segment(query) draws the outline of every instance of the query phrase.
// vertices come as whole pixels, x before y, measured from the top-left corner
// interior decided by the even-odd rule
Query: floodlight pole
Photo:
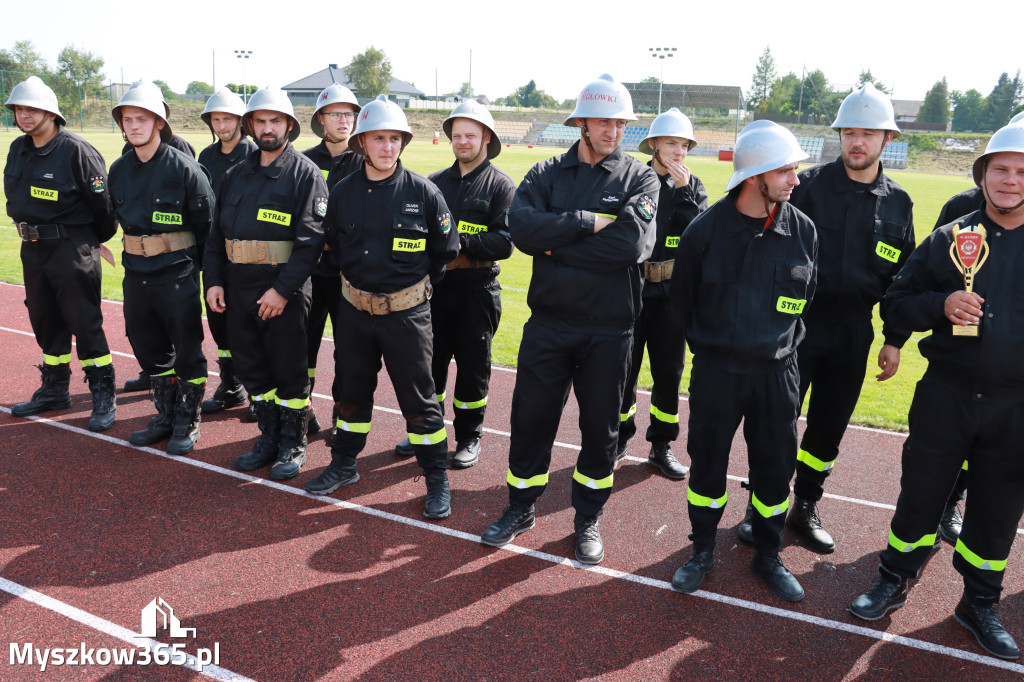
[[[661,71],[659,81],[658,115],[661,114],[663,83],[664,59],[674,57],[677,50],[675,47],[656,47],[658,48],[650,47],[649,51],[652,57],[661,60]]]
[[[252,56],[252,50],[234,50],[236,58],[242,59],[243,71],[243,99],[247,104],[248,102],[246,70],[246,66],[247,60]]]

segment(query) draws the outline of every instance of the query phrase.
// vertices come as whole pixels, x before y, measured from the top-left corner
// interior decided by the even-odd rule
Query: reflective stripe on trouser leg
[[[70,353],[57,356],[44,354],[43,359],[44,365],[53,366],[61,365],[70,363],[71,355]]]
[[[728,498],[727,491],[717,497],[701,495],[688,486],[687,491],[687,512],[692,528],[699,529],[698,534],[691,533],[688,538],[693,540],[698,551],[714,548],[717,535],[717,528],[721,520]]]
[[[109,354],[95,358],[80,360],[80,361],[83,368],[92,366],[101,367],[112,364],[112,356]]]
[[[1005,571],[1007,563],[1007,559],[989,559],[983,558],[972,551],[965,545],[961,539],[958,539],[955,548],[956,553],[964,559],[968,563],[980,569],[990,571]]]
[[[650,399],[652,407],[651,418],[646,434],[646,440],[653,443],[675,441],[679,435],[679,389],[684,366],[685,346],[685,333],[668,301],[668,296],[644,296],[640,322],[636,328],[646,324],[646,345],[650,363],[650,372],[653,384]]]
[[[483,423],[488,399],[486,395],[479,399],[473,400],[461,400],[457,392],[453,399],[454,412],[453,423],[455,438],[457,442],[481,438],[483,434]]]

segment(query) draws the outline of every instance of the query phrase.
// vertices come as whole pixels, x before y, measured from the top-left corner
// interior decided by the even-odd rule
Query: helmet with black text
[[[30,107],[54,114],[60,126],[66,125],[66,120],[60,112],[57,98],[53,90],[48,87],[38,76],[30,76],[29,78],[14,86],[5,104],[7,109],[14,112],[16,106]]]
[[[112,116],[124,133],[124,128],[122,121],[124,107],[133,106],[150,112],[163,121],[165,125],[160,131],[160,139],[165,143],[169,141],[173,135],[169,121],[169,107],[164,99],[161,89],[152,82],[140,80],[133,83],[130,87],[121,97],[112,110]]]
[[[286,115],[293,124],[288,134],[288,140],[293,142],[300,136],[300,124],[295,116],[292,104],[286,93],[278,87],[266,86],[252,94],[247,105],[242,121],[244,129],[255,138],[252,122],[254,111],[272,111]]]

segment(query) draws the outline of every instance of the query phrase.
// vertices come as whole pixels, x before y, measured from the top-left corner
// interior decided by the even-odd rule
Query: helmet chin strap
[[[767,185],[764,181],[764,174],[760,174],[757,176],[758,180],[758,188],[761,195],[765,211],[771,224],[775,224],[773,212],[771,205],[774,202],[770,202]]]
[[[581,137],[590,151],[590,164],[591,168],[595,167],[596,152],[590,140],[590,133],[586,123],[586,119],[583,119],[583,124],[581,125],[582,133]]]
[[[982,181],[980,184],[982,190],[987,204],[997,211],[1000,215],[1006,215],[1012,213],[1020,208],[1024,205],[1024,199],[1013,207],[1008,209],[999,207],[997,206],[991,201],[987,187],[987,182],[985,179],[985,172],[987,169],[987,158],[985,160],[982,171]]]

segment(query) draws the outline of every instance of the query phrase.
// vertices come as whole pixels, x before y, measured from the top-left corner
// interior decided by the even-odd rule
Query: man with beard
[[[67,131],[54,92],[35,75],[13,87],[5,106],[14,113],[17,127],[25,134],[12,141],[3,173],[7,215],[13,220],[22,242],[20,251],[25,287],[25,301],[35,338],[43,353],[42,384],[29,401],[15,404],[10,412],[18,417],[71,407],[69,390],[72,335],[76,338],[77,354],[88,379],[93,399],[93,411],[87,427],[94,432],[109,429],[117,415],[112,359],[102,327],[100,245],[115,235],[116,224],[108,191],[104,160],[97,150],[77,136]]]
[[[240,162],[258,147],[242,133],[241,118],[245,111],[245,105],[239,96],[226,88],[223,88],[209,98],[201,115],[202,119],[210,129],[215,141],[200,152],[198,161],[208,172],[215,195],[219,194],[220,188],[228,169]],[[220,382],[213,396],[203,401],[201,408],[203,414],[214,414],[230,408],[246,405],[246,393],[234,371],[234,364],[228,343],[225,314],[214,311],[207,306],[207,319],[211,334],[218,348],[218,363],[220,371]],[[204,276],[204,301],[208,287]]]
[[[208,304],[215,312],[227,312],[228,338],[238,376],[254,401],[260,435],[252,449],[238,458],[235,464],[241,471],[253,471],[272,464],[269,476],[277,481],[297,476],[306,459],[306,424],[310,404],[306,354],[295,349],[305,347],[305,333],[310,293],[309,276],[323,249],[322,219],[327,205],[327,186],[319,169],[291,145],[301,131],[288,96],[278,88],[264,87],[252,95],[241,121],[260,148],[227,172],[207,250]]]
[[[443,123],[443,128],[451,143],[457,161],[449,168],[432,174],[429,179],[441,190],[458,230],[460,247],[459,257],[447,265],[445,278],[436,286],[431,301],[433,340],[432,371],[438,403],[443,407],[450,362],[454,356],[457,370],[453,399],[456,446],[452,467],[462,469],[475,465],[479,460],[491,367],[491,342],[499,324],[501,312],[500,286],[496,278],[501,269],[497,261],[509,258],[514,252],[506,218],[516,188],[510,177],[490,162],[502,151],[490,112],[476,100],[469,100],[458,105]],[[396,453],[407,457],[415,453],[407,439],[396,447]]]
[[[691,465],[687,497],[693,555],[673,576],[672,588],[685,593],[696,592],[713,566],[718,526],[727,501],[727,472],[734,433],[743,420],[752,487],[754,553],[751,568],[781,599],[797,602],[805,596],[799,581],[786,569],[778,555],[796,457],[796,422],[800,411],[796,350],[804,335],[802,315],[814,295],[818,245],[813,222],[787,202],[798,184],[797,163],[807,157],[790,131],[777,124],[763,120],[749,124],[737,138],[734,155],[735,170],[726,188],[729,194],[695,219],[681,237],[671,281],[670,304],[680,318],[693,354],[689,402],[688,449]]]
[[[833,553],[835,541],[822,525],[816,507],[823,495],[825,480],[836,463],[841,441],[861,392],[867,360],[874,337],[872,311],[915,246],[911,197],[894,181],[884,174],[879,158],[886,145],[900,135],[889,98],[869,83],[845,98],[831,127],[840,134],[841,158],[802,172],[790,202],[813,220],[819,239],[818,282],[814,301],[804,317],[806,336],[799,348],[800,405],[809,389],[807,424],[798,450],[793,505],[786,524],[798,533],[815,552]],[[911,334],[883,322],[883,344],[879,352],[877,381],[886,381],[896,374],[900,360],[900,350]],[[748,504],[746,518],[739,528],[739,537],[751,543],[750,521],[756,511]]]
[[[129,442],[137,446],[151,445],[169,437],[167,452],[176,456],[191,452],[199,438],[200,407],[207,377],[206,360],[202,350],[203,333],[201,296],[199,282],[203,251],[214,211],[214,194],[205,172],[194,159],[165,144],[171,135],[167,110],[158,87],[142,80],[132,85],[111,112],[133,150],[113,162],[110,173],[110,190],[117,216],[124,233],[124,314],[127,336],[143,370],[150,376],[156,415],[145,429],[130,434]]]
[[[363,169],[348,176],[332,189],[324,223],[326,241],[340,265],[343,300],[339,306],[336,345],[344,351],[336,353],[337,373],[340,378],[337,430],[331,445],[331,465],[304,487],[309,494],[326,495],[359,481],[356,458],[366,445],[373,411],[373,398],[382,361],[386,364],[418,464],[422,468],[427,490],[423,516],[437,520],[451,515],[446,431],[431,375],[431,312],[429,302],[433,284],[444,275],[445,266],[458,254],[458,232],[452,229],[450,214],[440,191],[424,178],[405,169],[398,158],[413,134],[400,107],[382,95],[362,109],[350,147],[366,157]]]

